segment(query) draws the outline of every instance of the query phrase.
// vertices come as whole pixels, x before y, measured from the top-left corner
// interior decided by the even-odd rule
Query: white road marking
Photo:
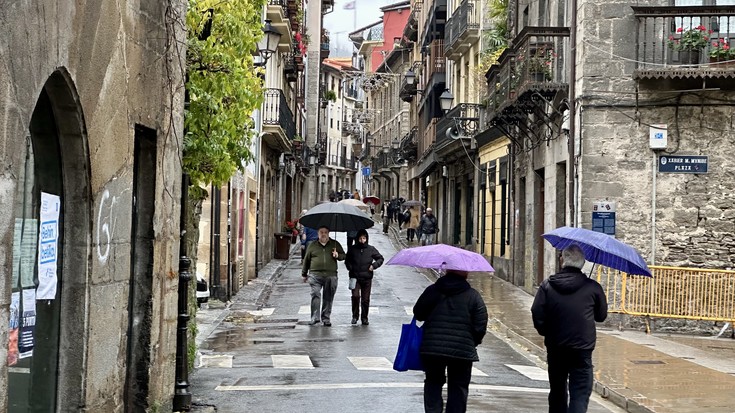
[[[528,378],[532,380],[543,381],[548,381],[548,376],[547,371],[535,366],[517,365],[506,364],[506,366],[522,374]]]
[[[487,374],[475,367],[472,367],[471,375],[473,376],[488,377],[488,374]]]
[[[232,368],[233,362],[233,355],[200,355],[200,363],[199,367],[202,368],[214,367],[217,368]]]
[[[404,306],[404,309],[407,315],[413,316],[413,306]]]
[[[271,355],[272,360],[274,368],[289,369],[315,369],[309,357],[304,355]]]
[[[299,307],[299,310],[298,314],[306,314],[310,315],[311,313],[310,305],[304,305]]]
[[[254,310],[246,311],[250,314],[254,316],[269,316],[273,314],[275,309],[276,308],[264,308],[260,310]]]
[[[226,386],[220,385],[215,388],[216,391],[285,391],[308,390],[324,390],[347,389],[374,388],[414,388],[418,389],[423,388],[424,382],[408,383],[410,382],[393,382],[391,383],[332,383],[304,384],[292,385],[294,384],[276,385],[240,386]],[[509,386],[470,384],[469,388],[472,390],[481,390],[530,393],[548,394],[548,389],[530,388],[525,387]]]
[[[385,371],[393,371],[393,364],[387,358],[383,357],[348,357],[348,359],[353,365],[357,370]]]

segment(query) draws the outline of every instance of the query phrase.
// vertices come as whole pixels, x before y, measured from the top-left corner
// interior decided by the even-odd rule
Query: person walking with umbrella
[[[345,265],[349,272],[350,282],[352,288],[352,279],[356,279],[354,287],[351,294],[352,306],[352,317],[351,324],[356,324],[359,317],[363,326],[369,324],[368,318],[371,290],[374,271],[383,264],[384,258],[375,247],[368,243],[368,232],[363,229],[356,232],[356,244],[348,250],[345,262]]]
[[[479,361],[476,348],[482,341],[487,331],[488,315],[486,306],[479,292],[472,288],[467,281],[467,271],[452,269],[450,265],[443,276],[424,290],[412,310],[417,321],[423,321],[423,337],[419,352],[426,376],[424,383],[424,412],[441,413],[443,409],[442,386],[447,383],[447,392],[446,413],[466,412],[469,387],[473,362]]]
[[[544,336],[544,341],[547,351],[548,374],[550,389],[548,399],[550,413],[586,413],[593,384],[592,354],[596,343],[596,329],[595,322],[603,322],[607,316],[607,303],[605,294],[600,284],[586,276],[581,270],[585,262],[585,255],[580,246],[573,244],[563,249],[560,259],[561,271],[551,276],[542,282],[537,292],[531,309],[534,326],[540,335]]]
[[[416,231],[419,225],[420,219],[420,213],[418,209],[420,207],[413,206],[409,206],[407,211],[410,215],[407,224],[407,241],[412,242],[416,236]]]
[[[331,327],[330,319],[333,301],[338,282],[338,275],[337,261],[345,260],[345,253],[340,243],[329,237],[330,228],[321,224],[318,228],[318,238],[316,242],[311,242],[306,250],[302,268],[303,283],[308,282],[311,288],[311,317],[309,325],[314,325],[322,321],[324,326]]]

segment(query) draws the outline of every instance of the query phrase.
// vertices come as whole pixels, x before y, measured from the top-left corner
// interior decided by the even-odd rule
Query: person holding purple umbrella
[[[482,341],[487,331],[488,315],[486,306],[479,292],[471,287],[467,280],[468,272],[454,269],[447,269],[446,274],[424,290],[412,310],[417,321],[423,321],[423,337],[419,352],[426,376],[424,383],[424,412],[441,413],[443,409],[442,386],[447,383],[446,413],[465,412],[473,362],[479,361],[476,348]]]
[[[592,355],[596,342],[596,322],[603,322],[607,316],[607,301],[603,290],[598,282],[587,277],[581,270],[585,262],[585,256],[580,246],[573,244],[563,249],[560,257],[561,271],[544,280],[539,287],[531,309],[534,326],[540,335],[544,336],[544,343],[547,350],[548,375],[550,389],[548,399],[550,413],[586,413],[593,384],[593,374]]]

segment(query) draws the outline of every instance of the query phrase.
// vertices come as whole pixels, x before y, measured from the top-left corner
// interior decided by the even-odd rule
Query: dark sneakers
[[[357,318],[352,318],[351,323],[352,324],[354,325],[357,324]]]
[[[317,324],[321,321],[317,320],[312,320],[308,322],[309,323],[307,324],[312,326]]]
[[[361,321],[362,325],[369,325],[369,323],[367,319],[364,319]]]
[[[330,321],[326,321],[322,324],[327,327],[331,327],[332,325]]]

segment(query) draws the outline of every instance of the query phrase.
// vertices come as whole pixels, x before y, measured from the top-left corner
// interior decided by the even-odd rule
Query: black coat
[[[348,250],[345,261],[345,265],[349,272],[349,278],[366,279],[373,279],[373,272],[383,264],[384,260],[383,256],[380,254],[376,248],[368,243],[362,244],[357,242]],[[373,271],[369,271],[371,264],[373,267]]]
[[[541,283],[534,300],[531,310],[534,325],[539,334],[545,337],[544,342],[547,347],[560,347],[581,350],[593,350],[596,342],[596,327],[595,322],[603,322],[607,316],[607,301],[603,290],[599,283],[589,278],[578,269],[573,267],[565,267],[558,273],[553,275]]]
[[[418,321],[424,321],[423,328],[423,338],[420,350],[421,355],[433,355],[475,361],[479,360],[476,348],[482,341],[487,331],[488,316],[486,306],[479,292],[473,289],[465,279],[459,276],[448,274],[438,279],[436,283],[426,288],[417,301],[413,309],[414,315]]]

